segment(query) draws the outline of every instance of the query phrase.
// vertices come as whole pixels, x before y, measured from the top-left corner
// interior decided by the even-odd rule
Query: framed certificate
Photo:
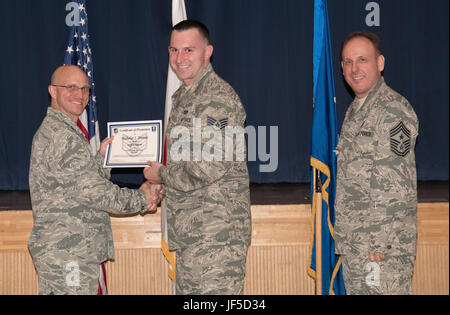
[[[162,135],[162,120],[152,120],[149,121],[109,122],[107,125],[108,137],[114,136],[113,142],[108,146],[104,162],[104,167],[111,168],[128,168],[147,167],[147,161],[161,161]]]

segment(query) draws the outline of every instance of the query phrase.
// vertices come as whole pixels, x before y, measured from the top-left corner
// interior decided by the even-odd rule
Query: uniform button
[[[389,250],[393,248],[392,247],[391,245],[387,245],[387,249]]]

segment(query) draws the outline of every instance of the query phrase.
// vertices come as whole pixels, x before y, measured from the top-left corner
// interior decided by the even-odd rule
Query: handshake
[[[147,181],[141,185],[139,189],[142,190],[145,194],[147,201],[147,211],[155,212],[157,209],[158,204],[161,202],[164,197],[164,190],[160,184],[151,184],[151,183]]]
[[[148,182],[143,183],[139,189],[143,191],[147,200],[147,211],[155,212],[158,208],[159,204],[164,197],[164,189],[162,188],[161,181],[158,175],[158,170],[163,164],[155,162],[147,161],[148,166],[144,170],[144,175]],[[114,140],[114,136],[109,138],[105,138],[100,145],[99,154],[104,157],[109,144]]]
[[[149,211],[157,211],[157,206],[161,201],[164,197],[164,190],[162,187],[160,177],[159,179],[158,171],[162,164],[155,162],[151,162],[147,162],[149,166],[145,168],[143,172],[147,182],[141,185],[140,189],[143,190],[146,196],[148,204],[147,209]]]
[[[161,182],[158,175],[158,169],[163,165],[156,162],[147,161],[149,167],[144,168],[144,175],[147,180],[148,181],[141,185],[139,189],[143,191],[145,194],[147,202],[147,211],[156,212],[158,205],[164,197],[164,191],[162,187]],[[103,140],[100,145],[99,153],[103,158],[106,153],[108,145],[113,141],[114,137],[110,137]],[[155,181],[155,175],[157,179]]]

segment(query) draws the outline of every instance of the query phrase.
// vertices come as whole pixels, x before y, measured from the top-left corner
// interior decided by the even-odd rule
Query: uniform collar
[[[379,80],[375,86],[369,93],[364,103],[366,103],[370,101],[377,93],[381,87],[382,86],[384,85],[385,81],[383,76],[381,76]]]
[[[67,115],[60,111],[51,107],[48,107],[47,112],[47,116],[48,116],[62,122],[66,124],[73,129],[78,133],[85,139],[86,139],[83,133],[76,123],[71,120]]]
[[[351,105],[353,114],[362,110],[367,107],[365,106],[370,103],[383,85],[385,84],[384,78],[382,75],[379,80],[375,86],[369,93],[365,98],[363,103],[361,103],[361,99],[355,97]]]
[[[184,94],[189,91],[191,92],[196,90],[198,86],[202,84],[209,76],[210,74],[214,72],[214,71],[212,66],[210,62],[195,80],[193,84],[191,86],[187,87],[183,84],[181,86],[179,90],[179,93]]]
[[[66,123],[70,125],[76,125],[69,117],[62,112],[52,107],[48,107],[47,111],[47,115],[51,117],[55,118]]]

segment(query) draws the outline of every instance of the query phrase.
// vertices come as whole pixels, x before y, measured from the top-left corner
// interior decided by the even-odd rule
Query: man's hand
[[[379,262],[385,259],[386,258],[386,254],[369,253],[369,259],[372,263],[374,261]]]
[[[152,197],[155,203],[159,204],[162,200],[164,197],[165,192],[161,184],[151,184],[148,182],[151,187],[152,195]]]
[[[161,163],[148,161],[147,163],[149,166],[144,168],[144,176],[150,183],[155,184],[161,184],[162,182],[159,176],[158,172],[159,168],[163,166]]]
[[[104,157],[105,156],[108,145],[113,141],[114,137],[115,136],[113,136],[109,138],[105,138],[101,143],[99,151],[99,154]]]
[[[163,196],[164,191],[160,185],[153,185],[148,182],[146,182],[141,185],[139,189],[141,189],[145,194],[147,202],[147,210],[152,212],[156,212],[158,204],[159,204]]]

